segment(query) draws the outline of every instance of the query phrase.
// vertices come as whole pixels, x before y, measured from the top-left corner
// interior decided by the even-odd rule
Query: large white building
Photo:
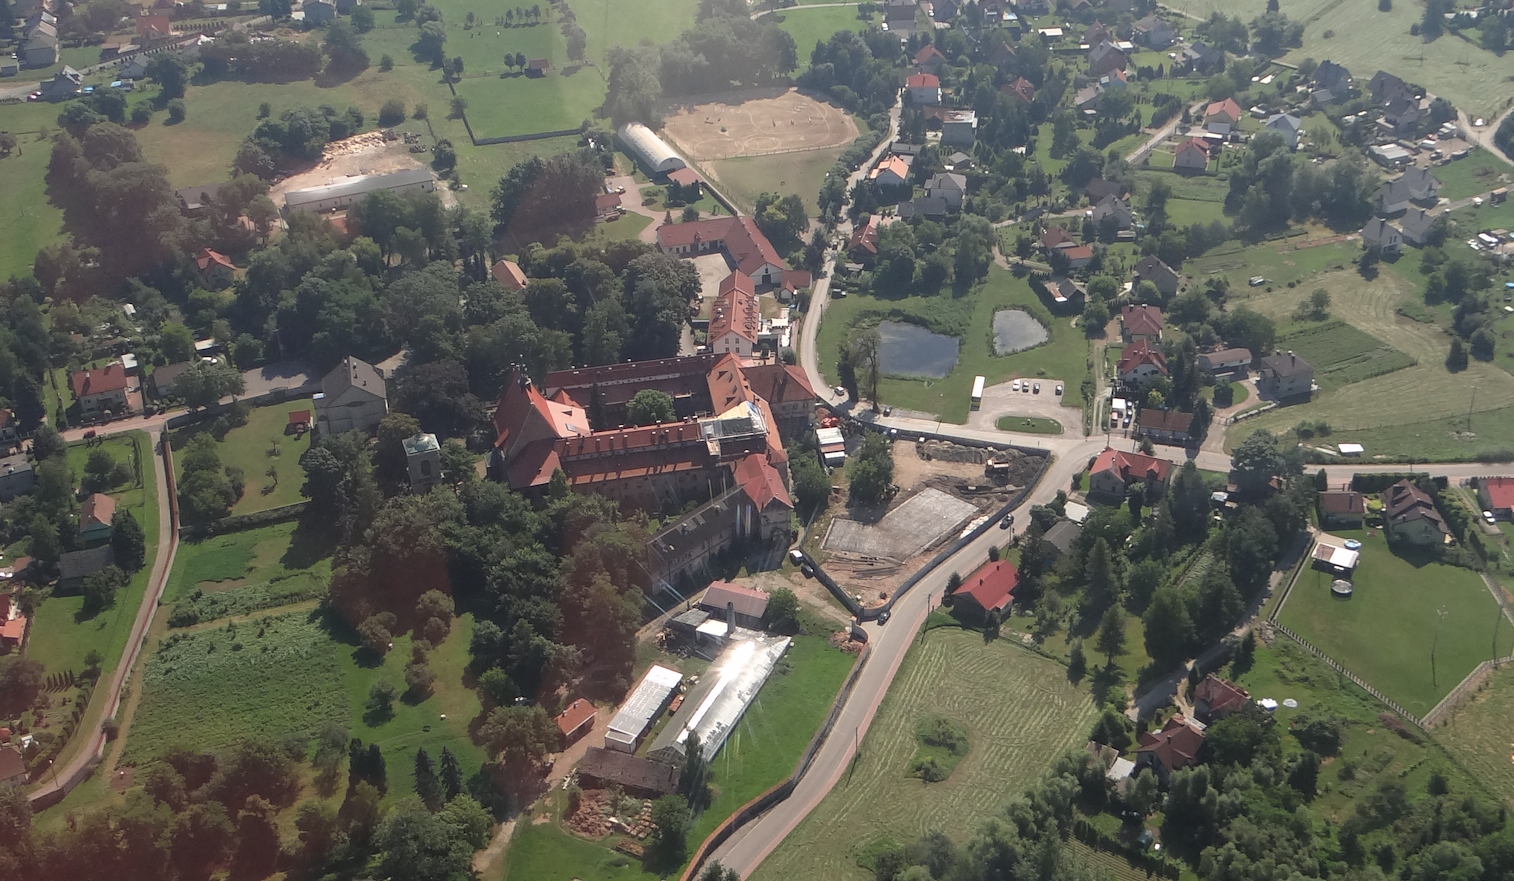
[[[641,123],[628,123],[619,129],[618,136],[622,143],[653,173],[661,174],[685,168],[687,164],[671,148],[668,144],[650,129]]]
[[[384,174],[352,177],[324,186],[288,192],[285,197],[286,211],[325,211],[349,207],[371,192],[386,190],[400,194],[435,191],[436,180],[430,170],[425,168],[416,168]]]
[[[322,379],[322,392],[315,394],[313,402],[316,415],[316,425],[322,437],[328,437],[354,430],[372,433],[388,413],[386,385],[378,370],[360,359],[348,357]]]

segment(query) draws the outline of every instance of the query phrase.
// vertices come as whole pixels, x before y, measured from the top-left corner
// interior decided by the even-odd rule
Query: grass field
[[[311,399],[300,399],[273,405],[250,408],[246,425],[229,430],[217,447],[223,466],[241,468],[246,482],[244,493],[232,508],[232,515],[247,514],[301,502],[300,489],[304,481],[304,472],[299,463],[300,456],[309,448],[311,433],[307,432],[298,439],[292,434],[285,434],[289,411],[312,409]],[[172,433],[172,441],[176,451],[195,434],[205,430],[206,424],[202,423]],[[182,477],[182,460],[175,459],[176,472]],[[270,467],[277,471],[276,479],[266,474]],[[278,456],[268,455],[276,446]]]
[[[948,290],[934,297],[911,297],[889,300],[856,294],[830,302],[817,342],[822,373],[833,381],[839,344],[857,320],[895,311],[935,325],[934,329],[956,328],[951,332],[963,334],[956,369],[940,380],[883,379],[879,394],[886,404],[939,415],[945,422],[965,423],[969,412],[971,386],[975,375],[984,375],[989,386],[1016,376],[1034,376],[1063,382],[1067,390],[1061,401],[1065,407],[1082,407],[1079,387],[1087,371],[1088,343],[1068,318],[1054,318],[1027,283],[994,264],[986,283],[957,298]],[[1047,343],[1007,356],[994,355],[991,330],[994,312],[1009,306],[1026,309],[1051,332]]]
[[[864,741],[859,758],[831,792],[751,877],[760,881],[791,878],[866,879],[873,875],[856,864],[858,851],[882,840],[902,844],[936,828],[961,842],[989,815],[1001,809],[1008,797],[1032,782],[1060,753],[1084,743],[1096,711],[1084,692],[1069,685],[1063,667],[1002,640],[985,644],[980,633],[941,626],[926,633],[906,657]],[[932,714],[948,717],[966,727],[972,747],[948,780],[929,785],[908,774],[909,759],[917,750],[916,724]]]
[[[1477,195],[1507,185],[1514,170],[1508,161],[1489,151],[1477,148],[1465,159],[1446,163],[1433,169],[1433,175],[1443,183],[1440,192],[1441,197],[1455,201]]]
[[[1508,804],[1514,805],[1514,764],[1511,760],[1510,732],[1514,730],[1514,669],[1506,667],[1494,673],[1481,689],[1465,700],[1444,726],[1435,731],[1436,740],[1470,772],[1478,777],[1487,788]]]
[[[1333,598],[1329,573],[1306,569],[1285,601],[1279,620],[1416,715],[1424,715],[1476,665],[1492,656],[1494,620],[1501,620],[1499,608],[1475,572],[1389,551],[1380,530],[1335,530],[1332,534],[1363,541],[1361,560],[1352,580],[1356,592],[1347,601]],[[1498,656],[1508,655],[1514,642],[1514,628],[1501,621]],[[1436,668],[1433,677],[1430,663],[1432,644],[1435,648]],[[1444,621],[1437,620],[1439,610],[1445,610]]]
[[[1295,352],[1315,368],[1316,381],[1324,391],[1414,366],[1413,359],[1354,327],[1338,319],[1303,325],[1278,336],[1277,349]]]
[[[131,444],[136,444],[143,472],[140,485],[113,490],[110,494],[117,502],[117,510],[129,510],[145,530],[147,551],[145,566],[117,593],[115,606],[87,619],[81,619],[83,598],[79,596],[50,596],[39,608],[32,623],[26,651],[27,657],[43,664],[48,673],[84,670],[84,657],[92,650],[98,650],[106,659],[102,668],[107,676],[119,661],[146,588],[155,557],[158,527],[158,510],[151,440],[145,432],[132,432],[106,440],[103,446],[120,460],[129,461]],[[69,461],[76,474],[81,474],[89,449],[82,443],[69,446]]]
[[[793,35],[802,68],[807,65],[810,55],[817,43],[826,41],[833,33],[844,30],[862,32],[872,23],[880,20],[880,16],[873,12],[866,21],[859,18],[856,5],[812,9],[790,8],[771,13],[767,16],[778,23],[782,29]]]
[[[1165,182],[1172,192],[1166,208],[1169,223],[1176,226],[1184,226],[1194,223],[1205,223],[1224,219],[1223,207],[1228,190],[1228,178],[1214,175],[1191,176],[1152,170],[1138,173],[1135,188],[1136,202],[1143,205],[1152,185],[1157,181]],[[1171,156],[1169,152],[1167,165],[1171,165]]]
[[[1374,3],[1333,0],[1281,0],[1280,11],[1306,25],[1302,46],[1292,50],[1280,60],[1295,64],[1303,58],[1330,59],[1347,67],[1362,84],[1380,67],[1449,100],[1470,115],[1493,117],[1514,95],[1514,58],[1490,54],[1472,43],[1449,34],[1429,43],[1410,33],[1410,28],[1424,16],[1422,3],[1395,1],[1390,12],[1378,12]],[[1265,10],[1266,0],[1172,0],[1169,7],[1204,20],[1215,10],[1249,22]],[[1334,33],[1330,40],[1324,36],[1328,30]],[[1468,32],[1475,41],[1476,30]]]
[[[292,521],[180,543],[163,601],[171,607],[170,625],[202,623],[233,615],[239,615],[313,598],[323,593],[330,577],[330,549],[326,542]],[[202,593],[196,601],[188,596],[197,589]]]
[[[759,195],[765,192],[796,193],[804,199],[807,210],[812,216],[818,212],[817,198],[826,174],[835,164],[844,149],[817,149],[798,152],[705,161],[700,164],[742,211],[751,211]]]
[[[1289,309],[1316,284],[1296,293],[1286,288],[1288,282],[1296,282],[1301,286],[1316,273],[1349,268],[1358,256],[1359,246],[1355,241],[1298,248],[1308,237],[1300,236],[1278,242],[1247,246],[1239,241],[1226,243],[1185,264],[1184,273],[1198,279],[1220,274],[1228,280],[1235,298],[1261,289],[1249,289],[1247,283],[1249,278],[1260,274],[1275,291],[1286,290],[1295,297]]]
[[[1004,416],[997,421],[997,428],[1002,431],[1055,435],[1064,433],[1064,427],[1058,422],[1049,418],[1035,417]]]
[[[0,107],[0,128],[15,134],[19,142],[18,150],[0,160],[0,178],[6,182],[0,189],[0,214],[7,218],[6,233],[0,236],[0,276],[29,275],[38,249],[60,240],[61,211],[48,204],[45,195],[45,178],[50,152],[50,136],[43,129],[56,129],[57,108],[50,105],[25,104]]]
[[[1324,272],[1310,277],[1295,288],[1253,289],[1232,287],[1231,307],[1244,305],[1279,320],[1286,320],[1301,299],[1318,286],[1332,293],[1331,314],[1417,362],[1414,366],[1338,388],[1325,388],[1309,403],[1281,408],[1241,424],[1238,431],[1227,434],[1227,445],[1238,443],[1259,427],[1283,433],[1301,420],[1325,420],[1332,428],[1331,442],[1361,442],[1369,455],[1398,460],[1409,458],[1471,458],[1479,451],[1507,445],[1514,432],[1514,375],[1492,364],[1473,361],[1467,370],[1453,375],[1443,367],[1450,340],[1438,325],[1416,322],[1396,313],[1401,303],[1418,301],[1419,293],[1397,265],[1385,265],[1376,279],[1368,282],[1353,271]],[[1472,415],[1472,435],[1466,434],[1469,407]]]

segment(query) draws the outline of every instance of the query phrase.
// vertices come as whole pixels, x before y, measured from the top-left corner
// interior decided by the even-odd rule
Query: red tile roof
[[[1134,335],[1160,335],[1163,329],[1163,316],[1159,307],[1152,305],[1127,305],[1122,308],[1121,318],[1124,328],[1127,333]]]
[[[100,525],[109,526],[116,509],[116,501],[111,497],[103,493],[91,493],[82,503],[80,511],[80,526],[81,530],[91,525]]]
[[[1189,724],[1182,714],[1177,714],[1168,721],[1161,732],[1154,733],[1148,732],[1141,735],[1137,753],[1149,753],[1169,771],[1175,771],[1196,764],[1205,737],[1201,731]]]
[[[1154,365],[1163,376],[1168,375],[1168,370],[1164,356],[1161,351],[1153,348],[1144,340],[1140,340],[1127,347],[1123,352],[1118,364],[1118,372],[1123,376],[1146,364]]]
[[[1366,511],[1365,502],[1365,497],[1362,493],[1353,491],[1328,491],[1317,494],[1320,508],[1327,514],[1364,516]]]
[[[1116,472],[1122,481],[1129,482],[1135,479],[1152,479],[1165,482],[1170,472],[1171,463],[1167,460],[1132,452],[1127,452],[1106,448],[1095,460],[1090,469],[1090,473]]]
[[[19,643],[24,637],[27,624],[29,619],[19,616],[0,623],[0,640],[13,643]]]
[[[298,425],[302,424],[309,425],[311,421],[311,411],[307,410],[289,411],[287,415],[288,424],[293,425]]]
[[[13,746],[6,744],[0,747],[0,781],[7,781],[23,777],[27,772],[25,762],[20,752]]]
[[[1138,416],[1137,423],[1141,429],[1186,434],[1191,432],[1194,417],[1192,413],[1175,410],[1167,410],[1148,408],[1143,408]]]
[[[603,212],[617,208],[622,205],[622,198],[620,194],[612,193],[601,194],[596,197],[596,211]]]
[[[1093,248],[1089,245],[1078,245],[1080,246],[1070,247],[1063,250],[1068,259],[1073,262],[1084,260],[1090,260],[1093,256]]]
[[[728,333],[733,333],[750,343],[755,343],[760,327],[760,310],[751,277],[737,270],[723,280],[713,304],[707,338],[712,344]]]
[[[596,713],[596,709],[592,703],[583,699],[575,699],[563,712],[557,715],[554,719],[560,731],[565,738],[571,737],[586,724],[592,723]]]
[[[1486,488],[1491,507],[1498,509],[1514,508],[1514,477],[1485,477],[1480,479],[1482,486]]]
[[[1028,104],[1034,100],[1035,92],[1034,85],[1023,77],[1019,77],[1014,81],[1001,86],[1000,91],[1008,95],[1015,97]]]
[[[871,254],[876,254],[879,230],[879,216],[875,214],[870,216],[866,224],[859,228],[855,229],[847,244],[847,252],[860,248]]]
[[[1239,120],[1241,115],[1241,110],[1234,98],[1228,98],[1223,101],[1210,103],[1206,108],[1204,114],[1206,120],[1211,117],[1217,117],[1235,122]]]
[[[1197,151],[1202,154],[1206,165],[1209,159],[1209,148],[1206,141],[1196,138],[1189,138],[1180,144],[1175,151],[1175,158],[1181,156],[1185,153],[1191,151]]]
[[[511,261],[502,259],[493,266],[491,271],[496,281],[504,287],[507,291],[516,292],[524,288],[528,282],[526,277],[518,265]]]
[[[759,511],[767,508],[772,502],[777,501],[784,508],[793,508],[793,503],[781,476],[762,454],[752,453],[737,461],[732,474]]]
[[[940,87],[940,80],[936,75],[924,73],[910,75],[906,81],[907,88],[916,89],[931,89]]]
[[[751,276],[756,276],[763,265],[768,263],[783,269],[783,261],[766,237],[757,227],[751,217],[723,217],[686,223],[664,224],[657,229],[658,244],[665,252],[703,242],[719,242],[737,263],[737,268]]]
[[[688,186],[700,183],[700,178],[696,172],[686,166],[667,173],[668,180],[681,186]]]
[[[795,365],[772,363],[743,368],[743,372],[751,389],[762,398],[773,405],[802,401],[813,402],[818,397],[803,370]]]
[[[920,66],[935,61],[946,61],[945,57],[934,45],[928,44],[915,54],[914,59],[914,64]]]
[[[1002,611],[1009,603],[1018,585],[1018,570],[1010,561],[1001,559],[987,564],[968,577],[952,595],[954,600],[969,599],[980,609],[985,612],[997,610]]]
[[[1249,703],[1250,699],[1249,693],[1230,682],[1209,674],[1194,690],[1194,702],[1206,704],[1210,715],[1224,715],[1239,709]]]
[[[720,581],[716,581],[711,583],[698,602],[699,605],[724,612],[728,604],[733,605],[737,614],[758,618],[764,616],[769,599],[769,594],[761,590]]]
[[[214,265],[220,265],[234,272],[235,266],[231,260],[218,252],[208,248],[202,248],[196,257],[196,263],[200,273],[205,273]]]
[[[800,270],[784,270],[782,277],[781,286],[784,290],[794,291],[810,287],[813,282],[811,272]]]
[[[118,362],[112,362],[104,367],[74,372],[71,376],[70,382],[73,393],[76,398],[116,391],[125,391],[128,385],[126,373]]]
[[[1052,226],[1043,233],[1039,240],[1042,247],[1048,250],[1063,247],[1070,247],[1077,244],[1076,241],[1066,229],[1060,226]]]
[[[554,438],[589,434],[588,416],[581,407],[550,401],[541,394],[520,369],[516,368],[506,380],[498,401],[493,423],[496,431],[496,446],[506,452],[517,443],[543,438]]]

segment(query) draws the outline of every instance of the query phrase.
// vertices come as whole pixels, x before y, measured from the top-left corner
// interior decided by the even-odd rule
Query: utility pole
[[[1477,386],[1474,384],[1471,388],[1471,397],[1469,403],[1467,418],[1467,430],[1471,432],[1472,426],[1472,413],[1475,405],[1475,401]]]
[[[1432,642],[1431,663],[1432,671],[1432,688],[1438,688],[1436,672],[1436,649],[1438,645],[1438,637],[1445,618],[1447,614],[1446,606],[1442,605],[1435,610],[1438,617],[1438,621]]]

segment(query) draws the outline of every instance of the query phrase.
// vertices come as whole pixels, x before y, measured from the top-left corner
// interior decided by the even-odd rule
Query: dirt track
[[[846,112],[835,106],[808,96],[795,89],[760,89],[693,96],[666,109],[663,132],[684,154],[697,161],[712,160],[841,147],[850,144],[859,135],[856,126]]]

